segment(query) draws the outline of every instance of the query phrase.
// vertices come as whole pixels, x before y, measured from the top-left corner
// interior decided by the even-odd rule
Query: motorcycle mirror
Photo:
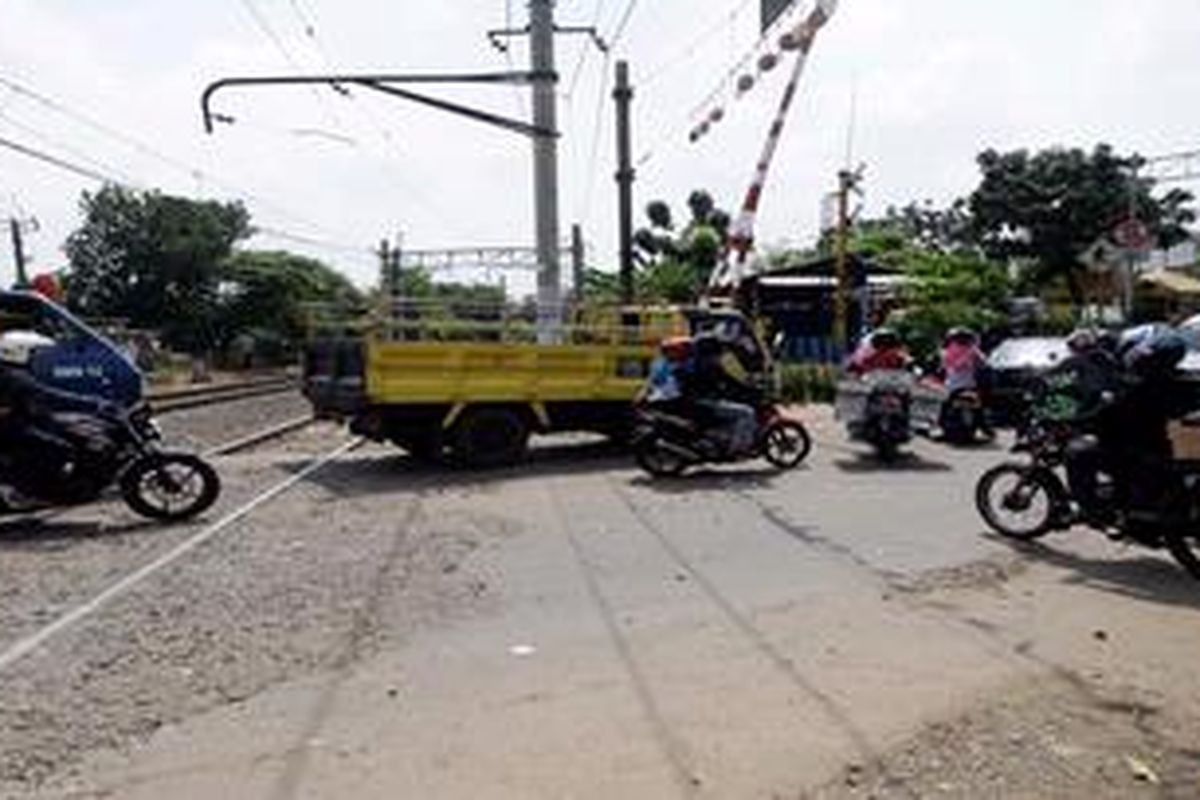
[[[773,335],[771,342],[771,349],[772,355],[778,357],[782,352],[786,339],[785,335],[782,331],[778,331]]]

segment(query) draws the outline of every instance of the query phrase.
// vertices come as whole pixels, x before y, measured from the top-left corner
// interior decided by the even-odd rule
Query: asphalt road
[[[360,798],[963,797],[1194,797],[1200,794],[1200,688],[1193,676],[1200,645],[1200,588],[1165,558],[1076,532],[1020,549],[986,535],[971,502],[975,478],[1006,454],[994,446],[959,451],[921,441],[908,461],[882,468],[846,442],[826,413],[808,411],[818,445],[807,467],[784,475],[752,463],[665,482],[650,481],[606,446],[562,442],[539,448],[530,464],[485,476],[424,470],[387,448],[368,446],[349,453],[19,664],[0,684],[0,762],[9,796],[152,798]],[[260,487],[294,472],[341,435],[328,429],[305,443],[222,461],[222,471]],[[72,567],[73,596],[87,597],[121,572],[110,559],[104,569]],[[27,593],[47,590],[48,576],[13,600],[13,608],[33,608]],[[23,631],[44,619],[27,613],[11,623]],[[39,762],[29,739],[54,755]]]

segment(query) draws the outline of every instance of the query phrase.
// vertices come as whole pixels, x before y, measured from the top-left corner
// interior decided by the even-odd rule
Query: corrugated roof
[[[1200,280],[1193,276],[1180,270],[1160,268],[1141,274],[1138,278],[1139,285],[1176,295],[1200,296]]]

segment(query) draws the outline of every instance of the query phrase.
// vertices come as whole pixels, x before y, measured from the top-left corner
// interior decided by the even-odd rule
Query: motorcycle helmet
[[[12,366],[27,367],[35,351],[55,345],[54,340],[33,331],[23,330],[11,330],[0,334],[0,363]]]
[[[870,345],[877,350],[898,348],[902,346],[902,340],[898,333],[893,329],[884,327],[878,329],[871,334],[869,340]]]
[[[1097,348],[1099,344],[1099,338],[1096,330],[1089,328],[1077,328],[1066,338],[1066,345],[1071,352],[1077,355],[1089,352]]]
[[[661,353],[668,361],[675,362],[680,362],[685,360],[691,355],[693,347],[693,340],[689,337],[679,336],[666,339],[661,342],[660,347]]]

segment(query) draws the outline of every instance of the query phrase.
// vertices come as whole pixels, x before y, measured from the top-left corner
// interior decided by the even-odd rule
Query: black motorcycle
[[[53,414],[54,425],[30,429],[22,436],[20,448],[0,453],[0,514],[26,513],[51,507],[79,505],[97,500],[114,485],[127,505],[138,514],[155,520],[176,521],[191,518],[212,507],[222,489],[215,469],[196,454],[162,449],[160,432],[146,405],[131,409],[98,414],[66,412]]]
[[[964,388],[952,391],[942,405],[939,417],[939,426],[944,440],[949,443],[959,445],[971,444],[977,441],[981,433],[990,439],[993,434],[988,423],[983,395],[978,389]]]
[[[989,526],[1005,537],[1029,541],[1080,523],[1111,536],[1154,549],[1165,549],[1192,575],[1200,580],[1200,466],[1193,462],[1156,463],[1153,470],[1130,468],[1120,480],[1100,468],[1095,474],[1095,486],[1083,493],[1063,477],[1070,459],[1086,459],[1090,465],[1100,466],[1099,441],[1068,424],[1053,424],[1035,419],[1024,428],[1013,451],[1028,454],[1028,463],[1009,462],[991,468],[980,479],[976,488],[976,507]],[[1132,503],[1139,490],[1156,492],[1156,503]]]
[[[762,457],[779,469],[793,469],[803,462],[811,450],[811,439],[804,425],[798,420],[785,416],[777,404],[765,402],[757,407],[758,429],[756,443],[749,453],[733,454],[727,434],[714,428],[710,420],[707,424],[691,417],[645,405],[637,408],[637,422],[631,441],[636,462],[644,470],[654,477],[676,477],[691,467],[706,464],[733,463]]]
[[[912,412],[914,376],[907,371],[884,371],[880,370],[839,383],[838,415],[844,418],[849,438],[870,444],[881,461],[890,462],[897,459],[901,447],[912,439],[914,433]]]

